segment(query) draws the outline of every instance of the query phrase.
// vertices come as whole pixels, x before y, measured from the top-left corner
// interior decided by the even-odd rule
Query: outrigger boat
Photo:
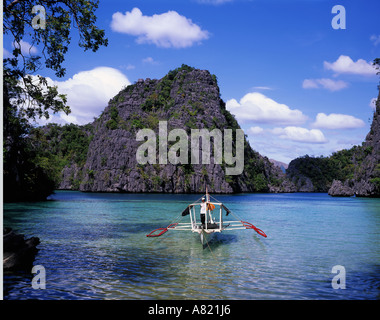
[[[190,231],[199,234],[202,245],[205,246],[208,242],[213,234],[231,230],[254,229],[260,236],[267,237],[266,233],[249,222],[241,220],[237,215],[233,213],[221,202],[209,195],[206,187],[206,194],[193,203],[187,206],[185,210],[170,224],[166,227],[156,229],[149,233],[146,237],[160,237],[168,231]],[[197,219],[197,212],[196,208],[201,207],[202,203],[202,198],[205,199],[206,205],[206,211],[204,223]],[[191,222],[179,222],[184,216],[189,216]],[[226,217],[230,214],[237,220],[224,220],[224,212]]]

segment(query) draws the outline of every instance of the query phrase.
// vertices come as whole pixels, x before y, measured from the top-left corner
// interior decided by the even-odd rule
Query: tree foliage
[[[42,0],[37,3],[45,9],[46,24],[42,27],[36,27],[32,20],[37,16],[33,11],[33,7],[37,4],[33,1],[15,0],[11,1],[3,1],[3,33],[13,38],[13,47],[12,56],[4,59],[4,82],[12,105],[17,106],[19,114],[29,119],[44,117],[49,118],[49,111],[55,112],[64,111],[67,115],[70,111],[65,95],[59,94],[57,87],[48,84],[46,77],[35,74],[44,67],[54,71],[57,77],[64,77],[66,70],[63,65],[64,59],[71,41],[70,31],[73,24],[78,31],[79,35],[79,46],[86,50],[97,51],[100,46],[108,44],[104,31],[95,26],[96,18],[94,12],[98,6],[98,1],[76,0],[56,1]],[[38,48],[39,56],[32,48]]]
[[[356,171],[359,170],[366,156],[370,154],[372,150],[371,147],[355,146],[350,149],[345,149],[335,152],[330,157],[313,157],[306,155],[295,159],[291,161],[287,170],[287,176],[292,179],[302,179],[305,177],[310,179],[314,187],[314,190],[318,192],[327,192],[334,179],[342,181],[353,179]]]
[[[376,58],[375,60],[374,58],[373,65],[377,71],[377,75],[379,75],[380,73],[380,58]]]
[[[12,201],[38,199],[46,197],[54,189],[54,179],[45,158],[38,155],[41,150],[36,149],[36,145],[32,144],[29,138],[32,127],[30,121],[41,117],[49,118],[51,113],[62,112],[69,113],[70,109],[65,95],[59,93],[57,87],[48,82],[47,78],[38,73],[44,68],[52,70],[57,77],[63,77],[67,73],[63,63],[71,41],[71,30],[76,29],[79,35],[78,45],[85,50],[97,51],[99,47],[108,44],[104,30],[100,29],[95,25],[96,19],[95,11],[99,5],[97,0],[67,0],[59,1],[41,0],[37,2],[24,0],[4,0],[3,5],[3,36],[12,39],[13,49],[10,55],[3,60],[3,125],[4,185],[4,201]],[[38,4],[44,10],[45,24],[40,24],[41,18],[35,24],[37,13],[34,7]]]

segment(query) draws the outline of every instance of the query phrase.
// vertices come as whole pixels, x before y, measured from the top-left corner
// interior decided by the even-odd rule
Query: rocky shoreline
[[[19,234],[14,231],[10,228],[4,227],[3,230],[3,270],[6,271],[16,270],[20,270],[31,271],[35,257],[38,251],[37,246],[40,242],[40,239],[37,237],[33,237],[26,239],[23,234]]]

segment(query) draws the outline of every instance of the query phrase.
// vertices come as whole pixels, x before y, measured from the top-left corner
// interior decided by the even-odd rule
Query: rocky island
[[[352,178],[346,179],[344,181],[334,180],[331,187],[328,191],[328,194],[332,196],[348,196],[353,195],[367,197],[380,197],[380,91],[376,102],[376,106],[370,131],[367,135],[365,140],[362,145],[365,152],[364,158],[359,166],[355,168]]]
[[[345,196],[380,197],[380,93],[379,93],[370,130],[366,137],[365,141],[359,146],[355,146],[350,149],[337,151],[328,157],[311,157],[307,155],[291,161],[286,172],[287,178],[295,185],[298,192],[327,192],[332,196]]]
[[[214,139],[210,138],[209,150],[199,150],[210,153],[211,163],[192,163],[190,153],[187,161],[174,164],[169,162],[163,164],[159,160],[161,151],[167,152],[177,141],[160,141],[159,131],[163,123],[168,132],[175,129],[181,129],[190,147],[192,130],[233,130],[233,141],[232,150],[236,150],[236,132],[241,129],[233,115],[225,108],[225,103],[221,98],[216,76],[205,70],[201,70],[184,65],[171,71],[161,79],[140,79],[135,84],[127,86],[111,99],[100,116],[91,123],[81,126],[72,124],[64,125],[51,124],[33,129],[29,137],[47,176],[54,181],[56,189],[92,192],[133,192],[198,193],[203,192],[206,184],[211,193],[261,192],[324,192],[334,196],[365,196],[378,197],[380,193],[380,128],[380,108],[378,99],[370,131],[362,145],[338,151],[327,157],[311,157],[307,155],[292,160],[285,171],[284,164],[275,166],[276,161],[263,156],[252,149],[245,136],[243,141],[244,155],[244,165],[240,174],[232,175],[226,173],[230,166],[225,160],[225,144],[221,146],[222,162],[215,161]],[[157,137],[152,147],[156,151],[152,161],[142,164],[137,161],[136,152],[146,141],[137,138],[138,132],[147,128]]]
[[[175,163],[164,164],[156,163],[139,164],[136,159],[136,151],[142,143],[136,139],[137,131],[146,128],[151,129],[158,135],[159,123],[165,121],[168,131],[179,128],[183,129],[190,135],[192,129],[222,130],[231,129],[235,138],[239,124],[226,108],[224,102],[221,98],[216,76],[205,70],[200,70],[182,64],[182,67],[171,71],[161,79],[142,79],[120,91],[109,103],[101,115],[92,123],[76,129],[83,138],[82,142],[88,146],[82,150],[83,157],[70,157],[58,176],[58,188],[91,192],[149,192],[194,193],[203,192],[206,184],[211,193],[257,192],[286,192],[295,191],[291,183],[285,179],[285,174],[265,157],[253,150],[244,136],[244,167],[240,175],[226,175],[226,162],[216,163],[213,151],[214,141],[211,139],[211,164]],[[45,147],[64,158],[69,151],[62,148],[64,138],[62,128],[56,125],[49,125],[40,129],[39,136],[44,135]],[[160,143],[157,138],[157,151]]]

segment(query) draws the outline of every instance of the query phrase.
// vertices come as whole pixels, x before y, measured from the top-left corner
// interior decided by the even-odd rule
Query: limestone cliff
[[[288,179],[292,181],[298,192],[327,192],[333,196],[351,196],[353,195],[371,197],[380,197],[380,92],[379,94],[370,131],[361,146],[355,146],[350,149],[346,149],[335,152],[330,157],[311,157],[307,155],[298,158],[291,161],[286,172]]]
[[[146,128],[153,130],[158,138],[159,123],[166,120],[168,133],[174,129],[184,129],[188,135],[189,147],[190,141],[191,129],[223,130],[232,128],[234,137],[240,127],[235,119],[225,108],[225,104],[221,98],[216,77],[205,70],[199,70],[184,65],[180,68],[171,71],[161,80],[141,79],[136,83],[125,88],[111,100],[100,117],[92,123],[93,135],[89,144],[85,163],[81,166],[75,163],[64,168],[60,188],[96,192],[171,192],[175,193],[194,192],[203,192],[206,183],[210,192],[217,193],[250,192],[275,192],[294,191],[292,184],[284,180],[284,174],[265,157],[254,151],[244,137],[244,168],[240,175],[226,175],[227,162],[218,163],[213,152],[214,141],[211,139],[211,164],[193,164],[189,157],[188,164],[161,164],[157,163],[139,164],[136,159],[136,151],[143,142],[136,140],[136,135],[139,130]],[[156,145],[158,151],[163,142],[157,138]],[[168,148],[174,143],[169,141]],[[225,151],[223,146],[223,158]]]
[[[367,135],[362,147],[366,155],[360,165],[355,168],[353,179],[346,179],[343,184],[344,188],[341,187],[341,183],[337,182],[334,182],[328,193],[333,196],[343,196],[348,194],[367,197],[380,197],[380,91],[376,102],[376,106],[370,131]]]

